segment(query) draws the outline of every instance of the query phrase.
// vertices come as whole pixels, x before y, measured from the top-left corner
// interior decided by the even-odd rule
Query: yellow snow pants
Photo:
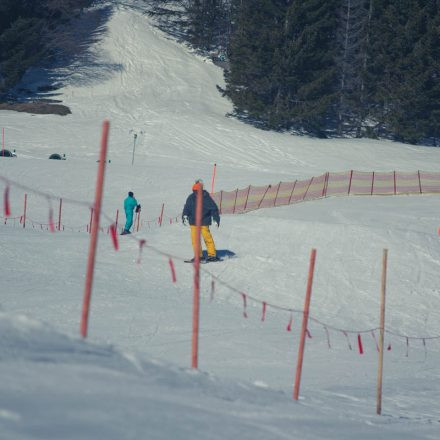
[[[216,250],[213,238],[210,231],[209,226],[201,226],[201,235],[205,243],[207,249],[208,257],[216,257]],[[191,225],[191,235],[192,243],[194,251],[194,256],[196,251],[197,229],[196,225]],[[200,257],[202,257],[202,247],[200,244]]]

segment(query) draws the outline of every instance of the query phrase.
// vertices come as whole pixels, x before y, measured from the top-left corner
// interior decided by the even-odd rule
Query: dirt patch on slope
[[[60,104],[48,103],[50,102],[33,101],[35,102],[17,103],[0,103],[0,110],[9,110],[13,111],[24,112],[34,114],[54,114],[62,116],[66,115],[71,114],[71,110],[67,106]]]

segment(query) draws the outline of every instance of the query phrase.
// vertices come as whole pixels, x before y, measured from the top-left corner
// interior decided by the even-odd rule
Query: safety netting
[[[363,195],[391,195],[414,194],[431,194],[440,193],[440,172],[427,172],[423,171],[409,172],[370,172],[352,170],[344,172],[328,172],[319,176],[308,179],[289,182],[282,182],[265,186],[251,186],[231,191],[221,191],[212,195],[222,214],[234,214],[247,212],[258,209],[285,205],[332,196]]]

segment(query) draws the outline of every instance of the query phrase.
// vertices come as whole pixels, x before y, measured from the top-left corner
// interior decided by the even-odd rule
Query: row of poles
[[[108,121],[104,121],[102,131],[101,146],[96,185],[94,208],[91,231],[82,309],[80,328],[80,332],[83,338],[87,337],[90,306],[94,274],[102,200],[109,130],[110,125]],[[192,340],[191,368],[198,369],[199,328],[200,318],[200,249],[202,206],[202,189],[198,188],[196,198],[196,240],[194,260],[193,305]],[[309,314],[316,257],[316,249],[312,249],[310,257],[309,269],[300,340],[298,351],[296,371],[293,395],[294,400],[298,400],[304,356]],[[377,385],[377,401],[376,410],[377,414],[381,414],[382,408],[382,390],[384,342],[386,276],[388,251],[384,248],[383,255],[380,315],[380,328]]]
[[[378,344],[378,364],[376,388],[376,412],[379,416],[382,412],[382,395],[383,373],[384,347],[385,321],[386,278],[387,276],[387,271],[388,249],[383,249],[381,285],[379,328],[380,332]],[[312,290],[314,272],[316,257],[316,249],[312,249],[310,257],[308,280],[307,284],[300,340],[298,351],[296,372],[293,396],[294,400],[298,401],[305,347]]]
[[[49,225],[51,229],[61,231],[62,227],[62,216],[63,200],[61,197],[59,200],[58,217],[56,222],[53,222],[52,214],[52,210],[50,209],[49,219],[50,221]],[[26,222],[28,218],[27,213],[28,198],[28,194],[24,193],[24,200],[23,213],[20,217],[20,223],[24,229],[26,227]],[[89,234],[92,230],[93,219],[96,214],[93,206],[90,210],[90,216],[86,229]],[[161,208],[161,213],[157,219],[158,225],[162,227],[165,204],[163,202]],[[136,232],[138,232],[140,228],[140,212],[137,212],[134,223]],[[119,223],[119,209],[116,210],[115,224],[116,230]],[[33,221],[33,220],[30,221],[34,223],[41,224]],[[9,217],[5,217],[5,225],[7,218]]]
[[[199,186],[196,196],[196,236],[194,261],[193,306],[192,351],[191,365],[193,369],[198,369],[198,364],[199,329],[200,313],[200,249],[202,208],[203,200],[201,188]],[[312,288],[317,249],[312,249],[310,257],[309,269],[304,308],[302,325],[298,350],[296,372],[294,384],[293,399],[297,401],[299,398],[299,394],[305,347],[312,291]],[[378,349],[379,355],[378,362],[377,385],[377,396],[376,411],[379,416],[382,410],[382,389],[383,367],[384,343],[385,313],[385,303],[386,281],[387,259],[388,250],[384,249],[383,254],[381,291],[380,322],[380,334],[378,344]]]

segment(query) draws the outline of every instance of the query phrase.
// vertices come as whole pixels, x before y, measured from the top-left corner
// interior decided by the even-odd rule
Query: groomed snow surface
[[[116,1],[96,7],[89,13],[111,15],[91,53],[94,64],[74,63],[61,72],[70,78],[59,97],[73,112],[66,117],[0,112],[0,127],[5,128],[6,148],[17,150],[17,159],[0,159],[0,175],[40,192],[63,197],[63,232],[53,234],[32,224],[47,222],[51,207],[57,220],[58,203],[11,184],[9,193],[13,218],[22,214],[24,193],[28,193],[27,226],[24,230],[18,221],[0,225],[1,285],[0,308],[0,439],[256,439],[438,439],[440,434],[440,340],[427,338],[440,335],[439,239],[438,235],[440,196],[340,197],[222,217],[220,228],[212,228],[218,250],[235,258],[203,266],[200,329],[199,370],[191,370],[192,266],[179,261],[192,255],[188,228],[169,219],[178,216],[196,178],[203,178],[210,190],[213,163],[217,163],[216,191],[308,178],[330,171],[360,170],[367,171],[438,171],[440,149],[380,141],[340,139],[321,140],[263,131],[224,116],[232,107],[215,88],[223,83],[222,70],[158,30],[139,9]],[[144,224],[135,238],[147,240],[139,262],[139,243],[131,237],[120,237],[120,251],[114,251],[108,234],[100,234],[88,336],[84,341],[79,334],[89,234],[77,231],[90,220],[87,207],[68,203],[67,199],[93,202],[101,128],[104,118],[111,122],[103,211],[112,219],[130,189],[141,204]],[[285,331],[291,314],[269,306],[263,323],[261,302],[302,310],[311,248],[318,249],[310,315],[328,326],[328,334],[317,321],[310,321],[299,401],[292,399],[302,314],[293,314],[292,332]],[[340,330],[361,330],[378,328],[382,251],[389,249],[387,289],[386,346],[392,349],[385,352],[382,416],[376,416],[377,351],[372,332],[362,334],[364,355],[358,353],[357,333],[349,333],[349,341]],[[148,245],[174,256],[177,282],[173,285],[167,258],[150,250]],[[211,273],[234,288],[235,292],[218,283],[211,301]],[[260,300],[247,303],[247,320],[244,316],[241,291]],[[46,160],[54,152],[67,154],[67,161]],[[163,227],[156,226],[162,203],[165,207]],[[138,134],[132,166],[133,135]]]

